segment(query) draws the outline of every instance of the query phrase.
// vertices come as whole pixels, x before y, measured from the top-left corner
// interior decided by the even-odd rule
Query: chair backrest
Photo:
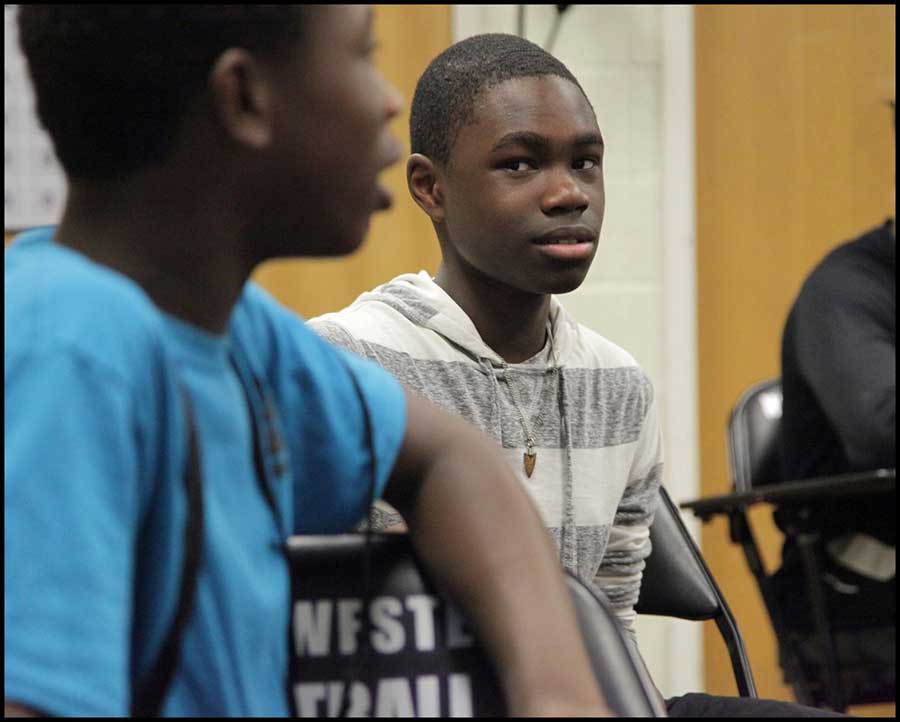
[[[640,614],[666,616],[697,621],[714,620],[722,633],[731,659],[737,687],[741,696],[756,696],[755,686],[741,635],[731,612],[700,552],[683,523],[679,512],[664,487],[660,487],[659,500],[650,533],[652,550],[643,572],[640,596],[635,609]]]
[[[783,481],[778,443],[778,436],[782,414],[782,394],[780,377],[759,382],[746,390],[733,408],[728,425],[728,438],[729,462],[735,491],[740,492],[750,491],[756,486]]]
[[[505,714],[505,704],[495,672],[454,605],[424,575],[406,534],[373,534],[367,554],[364,533],[326,536],[297,536],[289,538],[287,548],[292,569],[293,595],[291,685],[296,708],[300,716],[336,716],[341,710],[345,686],[350,683],[348,716],[496,716]],[[626,716],[666,716],[646,675],[605,600],[573,576],[565,576],[575,604],[578,620],[598,683],[614,713]]]
[[[700,556],[666,490],[660,486],[660,496],[650,534],[652,549],[643,573],[640,595],[636,608],[638,613],[700,621],[714,619],[721,609],[721,604]]]

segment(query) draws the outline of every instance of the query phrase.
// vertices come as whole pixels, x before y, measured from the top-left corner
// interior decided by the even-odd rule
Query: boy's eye
[[[504,162],[501,167],[504,169],[514,172],[522,172],[533,169],[537,166],[531,161],[522,159],[517,159]]]
[[[596,158],[583,158],[576,161],[575,160],[574,167],[577,170],[590,170],[599,167],[599,160]]]

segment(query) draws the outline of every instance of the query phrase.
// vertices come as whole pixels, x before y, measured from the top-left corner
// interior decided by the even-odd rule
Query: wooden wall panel
[[[874,226],[894,213],[894,140],[891,111],[883,102],[895,96],[895,6],[886,6],[734,6],[700,5],[695,7],[697,168],[698,322],[702,494],[708,495],[728,492],[725,427],[730,408],[749,384],[779,374],[780,337],[785,317],[804,277],[829,249]],[[791,691],[782,685],[773,636],[758,593],[739,548],[729,543],[725,523],[718,522],[703,527],[702,548],[743,630],[761,696],[790,699]],[[714,629],[708,629],[705,642],[706,678],[709,693],[733,694],[734,688],[726,655]],[[772,564],[780,557],[778,537],[767,508],[753,515],[768,526],[760,542]],[[871,707],[861,710],[868,714],[882,712]]]
[[[271,291],[281,301],[306,318],[345,307],[361,293],[404,272],[416,272],[423,269],[435,273],[441,256],[431,223],[409,196],[406,185],[404,159],[384,174],[385,185],[394,193],[394,208],[374,216],[368,237],[361,250],[352,256],[334,259],[277,260],[260,266],[253,278]],[[404,111],[393,123],[393,132],[409,152],[408,112],[416,82],[433,57],[450,45],[452,40],[451,5],[376,5],[375,34],[381,44],[375,58],[381,71],[402,93],[406,102]]]

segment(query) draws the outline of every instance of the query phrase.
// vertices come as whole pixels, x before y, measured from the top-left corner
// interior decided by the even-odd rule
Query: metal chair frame
[[[678,510],[664,487],[660,487],[659,501],[650,533],[653,550],[646,561],[640,597],[635,609],[640,614],[672,617],[695,621],[714,620],[727,647],[739,695],[745,697],[758,697],[742,636],[734,617],[700,552],[685,526]]]

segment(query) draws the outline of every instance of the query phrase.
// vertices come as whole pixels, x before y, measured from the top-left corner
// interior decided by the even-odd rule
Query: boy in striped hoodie
[[[410,112],[411,154],[406,166],[410,195],[433,222],[443,259],[434,279],[425,271],[400,276],[360,296],[350,307],[309,321],[327,340],[380,363],[409,389],[473,423],[495,439],[532,498],[558,548],[563,565],[606,595],[631,639],[644,561],[651,551],[649,535],[662,474],[662,443],[658,412],[650,379],[628,352],[573,319],[553,295],[573,291],[583,282],[596,252],[604,214],[603,139],[594,110],[577,80],[562,63],[529,41],[510,35],[486,34],[458,42],[434,59],[418,82]],[[821,712],[785,703],[691,694],[666,701],[671,716],[734,715],[749,710],[756,716],[808,716]],[[373,511],[376,526],[403,530],[402,518],[384,504]]]
[[[458,43],[433,62],[418,84],[411,109],[412,155],[406,163],[410,194],[433,221],[444,257],[435,279],[424,272],[403,275],[361,296],[349,308],[314,319],[311,326],[329,340],[379,362],[409,388],[474,423],[497,441],[538,507],[558,546],[564,566],[603,590],[631,635],[644,560],[650,551],[649,532],[662,467],[660,430],[650,380],[627,352],[569,317],[553,294],[574,290],[584,279],[595,253],[604,213],[603,140],[593,110],[579,84],[562,63],[530,43],[513,36],[483,35]],[[466,64],[479,67],[479,73],[445,73]],[[468,105],[469,122],[460,121],[462,105]],[[498,58],[495,63],[478,63],[483,56]],[[381,516],[382,526],[400,519]],[[475,82],[485,77],[474,101]]]

